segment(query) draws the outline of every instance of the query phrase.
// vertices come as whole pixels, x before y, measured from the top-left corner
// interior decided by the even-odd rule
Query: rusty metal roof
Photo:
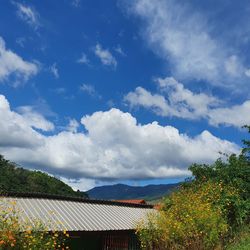
[[[135,229],[136,225],[141,219],[145,219],[147,214],[155,211],[151,206],[145,205],[137,205],[137,206],[126,203],[106,201],[75,199],[76,198],[71,199],[56,197],[58,198],[46,197],[34,197],[36,196],[22,197],[19,194],[14,196],[6,196],[1,199],[7,202],[15,202],[15,205],[20,214],[20,219],[32,223],[37,220],[41,221],[46,226],[47,230],[62,231],[62,230],[71,231],[95,231],[118,230],[130,230]]]
[[[124,203],[135,204],[137,204],[146,205],[146,201],[143,199],[131,199],[129,200],[114,200],[116,201]]]

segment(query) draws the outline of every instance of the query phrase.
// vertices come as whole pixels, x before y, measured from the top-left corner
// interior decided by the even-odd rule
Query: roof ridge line
[[[79,197],[75,197],[58,195],[39,193],[33,193],[11,192],[2,192],[1,194],[0,192],[0,197],[6,197],[21,198],[25,198],[44,199],[59,200],[70,201],[81,202],[85,203],[98,204],[108,205],[132,207],[143,208],[153,208],[153,205],[147,204],[136,204],[124,202],[115,201],[111,200],[106,200],[88,199]]]

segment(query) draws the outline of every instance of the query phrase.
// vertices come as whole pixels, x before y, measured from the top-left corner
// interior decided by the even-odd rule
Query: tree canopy
[[[40,171],[33,171],[29,170],[19,167],[14,163],[7,160],[0,154],[0,192],[18,192],[25,193],[30,192],[48,194],[68,196],[77,197],[81,197],[85,198],[88,196],[83,192],[75,191],[69,186],[60,180],[47,174]]]

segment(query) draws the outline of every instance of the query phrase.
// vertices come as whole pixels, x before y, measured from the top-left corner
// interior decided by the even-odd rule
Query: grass
[[[250,226],[246,227],[234,238],[234,241],[227,246],[226,250],[249,250],[250,248]]]

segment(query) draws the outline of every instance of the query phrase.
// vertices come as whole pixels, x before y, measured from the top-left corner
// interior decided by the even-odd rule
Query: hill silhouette
[[[119,184],[111,185],[96,187],[88,191],[87,190],[87,194],[92,198],[97,199],[110,199],[114,200],[125,199],[136,199],[155,200],[159,199],[165,195],[169,194],[172,191],[180,185],[180,184],[176,183],[178,184],[161,184],[157,185],[137,186],[131,186],[123,184]]]
[[[69,186],[60,180],[54,177],[42,172],[38,171],[34,171],[25,169],[18,166],[14,163],[7,160],[0,154],[0,192],[7,192],[30,193],[37,193],[59,195],[65,196],[80,197],[86,198],[88,197],[86,193],[78,191],[75,191]]]

